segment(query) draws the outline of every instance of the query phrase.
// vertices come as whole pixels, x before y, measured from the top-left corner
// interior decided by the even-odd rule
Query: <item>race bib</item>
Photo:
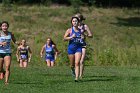
[[[76,37],[74,40],[75,43],[83,43],[83,39],[80,37]]]
[[[21,59],[27,59],[27,55],[21,55]]]

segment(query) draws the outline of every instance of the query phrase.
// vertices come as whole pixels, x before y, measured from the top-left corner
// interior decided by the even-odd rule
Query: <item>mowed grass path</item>
[[[77,83],[78,82],[74,82],[74,78],[71,75],[69,66],[57,66],[53,68],[49,68],[46,66],[31,66],[31,63],[30,66],[26,69],[19,68],[17,65],[12,65],[11,70],[10,84],[6,86],[2,83],[5,81],[1,80],[0,81],[0,93],[140,93],[140,68],[138,67],[104,67],[90,66],[86,66],[85,70],[85,74],[84,78]]]

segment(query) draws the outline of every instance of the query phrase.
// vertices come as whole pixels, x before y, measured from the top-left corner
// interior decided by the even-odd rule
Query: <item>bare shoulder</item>
[[[21,44],[20,47],[19,45],[17,49],[20,49],[21,48]]]
[[[57,46],[53,44],[52,45],[53,48]]]
[[[67,31],[69,34],[71,32],[71,28],[68,28]]]
[[[31,47],[28,45],[25,46],[29,49]]]
[[[14,33],[9,31],[7,32],[10,33],[12,37],[14,37]]]
[[[88,25],[84,24],[84,27],[87,28],[88,28]]]

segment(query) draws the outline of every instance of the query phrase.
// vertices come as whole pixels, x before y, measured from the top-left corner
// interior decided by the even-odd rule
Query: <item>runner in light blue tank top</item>
[[[9,25],[10,24],[6,21],[3,21],[0,26],[1,26],[1,30],[2,30],[0,33],[0,79],[3,79],[4,77],[2,77],[3,75],[3,71],[2,73],[3,67],[4,62],[5,64],[6,69],[5,67],[5,85],[6,84],[8,84],[9,76],[10,76],[10,72],[11,58],[11,44],[10,46],[11,40],[16,44],[20,44],[17,42],[16,41],[16,40],[13,33],[12,33],[8,31]]]

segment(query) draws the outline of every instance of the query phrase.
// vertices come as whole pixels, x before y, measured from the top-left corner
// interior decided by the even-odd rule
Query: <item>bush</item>
[[[114,51],[112,50],[114,49],[108,48],[106,49],[105,49],[102,51],[100,53],[98,57],[99,60],[101,65],[118,65],[119,62],[118,61],[117,56],[116,56]]]

